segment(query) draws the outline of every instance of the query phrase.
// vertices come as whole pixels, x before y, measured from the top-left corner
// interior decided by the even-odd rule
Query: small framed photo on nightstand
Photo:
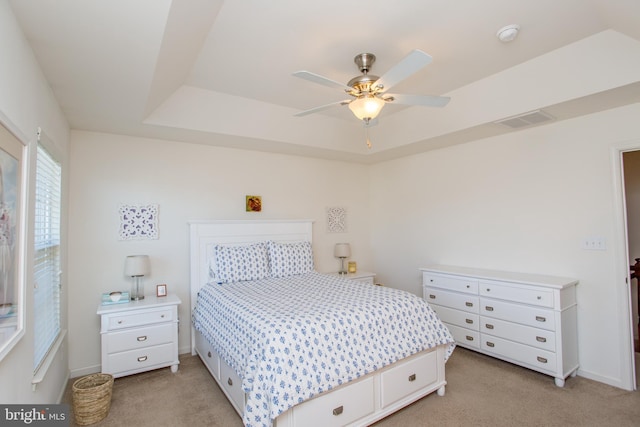
[[[167,285],[165,284],[161,284],[157,285],[157,295],[158,297],[162,297],[167,296]]]

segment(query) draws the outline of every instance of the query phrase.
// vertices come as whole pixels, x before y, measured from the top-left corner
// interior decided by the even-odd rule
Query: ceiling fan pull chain
[[[365,126],[365,130],[366,142],[368,149],[371,149],[372,147],[372,145],[370,141],[369,134],[369,130],[368,126]]]

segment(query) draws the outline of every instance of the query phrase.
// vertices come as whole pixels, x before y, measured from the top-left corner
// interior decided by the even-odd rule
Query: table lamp
[[[350,252],[350,243],[336,243],[334,251],[334,256],[341,259],[341,267],[338,273],[342,275],[347,274],[347,270],[345,268],[344,262],[345,258],[349,257],[351,253]]]
[[[125,262],[125,275],[134,278],[134,282],[132,286],[130,298],[131,300],[135,301],[144,299],[144,285],[141,281],[141,278],[150,274],[150,266],[149,257],[146,255],[134,255],[130,256],[127,256]]]

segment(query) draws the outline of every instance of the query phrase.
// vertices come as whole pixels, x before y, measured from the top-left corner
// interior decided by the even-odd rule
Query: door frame
[[[619,329],[625,338],[621,339],[622,347],[620,352],[621,382],[622,387],[629,390],[636,390],[638,386],[635,381],[636,373],[634,343],[634,335],[633,330],[635,322],[633,321],[630,280],[628,232],[626,209],[626,194],[624,184],[624,170],[623,153],[640,150],[640,140],[633,140],[615,144],[611,148],[612,171],[613,175],[614,221],[614,238],[615,280],[620,311],[619,320]]]

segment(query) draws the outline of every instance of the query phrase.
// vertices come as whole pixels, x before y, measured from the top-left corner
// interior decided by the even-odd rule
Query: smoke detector
[[[520,26],[516,24],[512,24],[504,27],[499,30],[496,35],[501,42],[507,43],[515,40],[517,36],[520,29]]]

